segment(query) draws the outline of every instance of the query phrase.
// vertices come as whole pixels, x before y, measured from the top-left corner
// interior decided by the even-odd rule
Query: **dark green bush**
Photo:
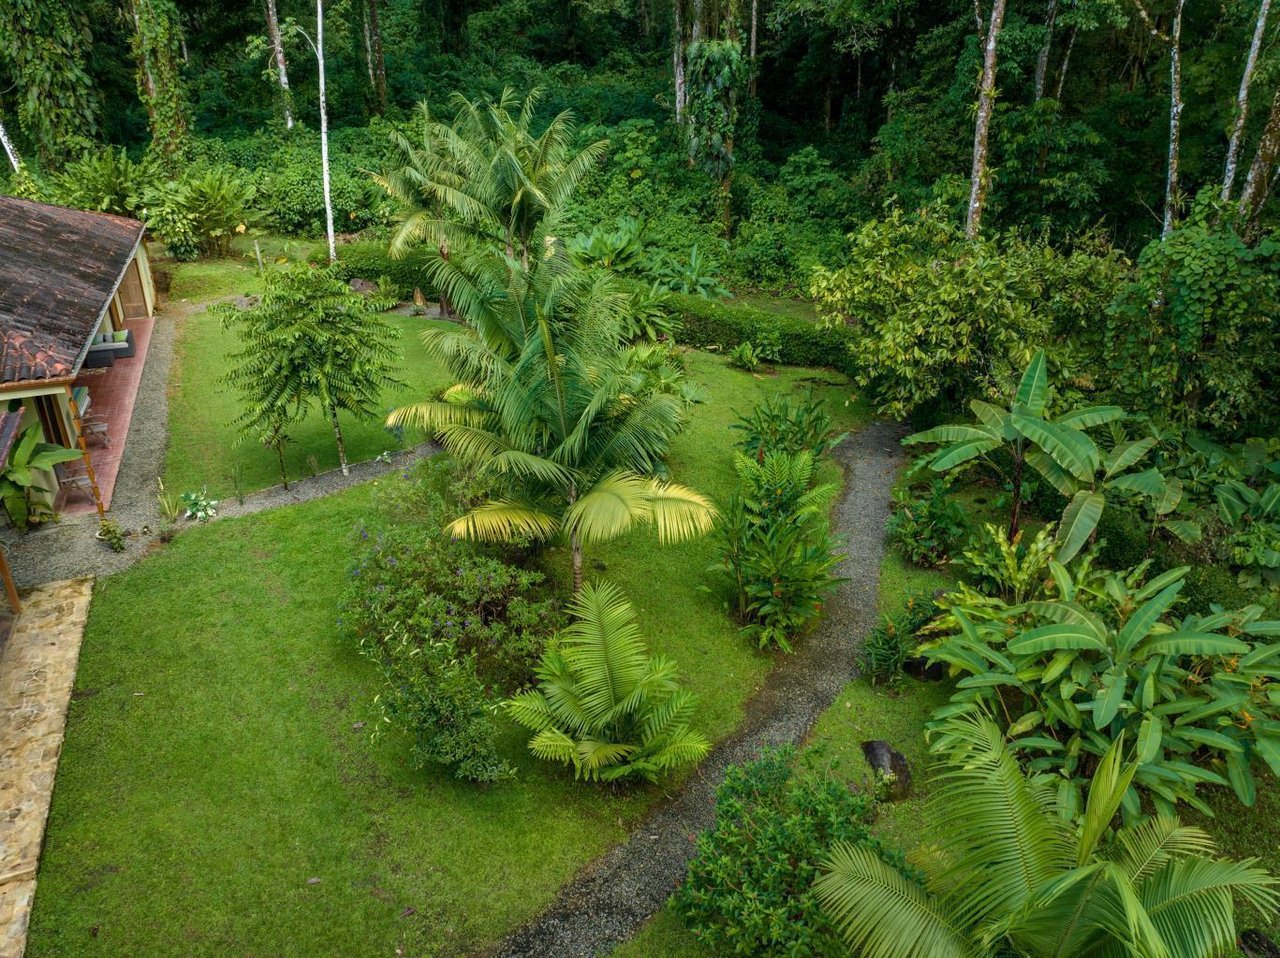
[[[719,302],[702,297],[674,294],[669,297],[669,305],[682,324],[678,337],[683,344],[703,348],[712,347],[727,351],[745,341],[758,342],[762,333],[776,333],[779,346],[778,361],[786,365],[830,367],[847,374],[853,373],[852,360],[847,347],[850,335],[844,327],[822,328],[808,321],[775,313],[745,303]]]
[[[1098,524],[1096,536],[1099,542],[1098,562],[1104,567],[1117,570],[1131,568],[1144,560],[1149,555],[1149,526],[1138,514],[1114,504],[1104,510]]]
[[[910,595],[899,612],[882,616],[880,622],[871,630],[858,653],[860,671],[875,684],[895,687],[902,681],[906,662],[916,649],[915,637],[918,631],[938,613],[938,606],[928,595]]]
[[[1255,592],[1239,584],[1236,574],[1228,568],[1209,565],[1192,566],[1185,577],[1181,597],[1183,601],[1178,610],[1180,614],[1208,614],[1212,605],[1218,605],[1227,610],[1238,610],[1248,605],[1258,603],[1259,597]]]
[[[378,241],[365,241],[340,245],[337,250],[338,254],[337,274],[344,280],[359,278],[375,282],[386,276],[394,288],[391,292],[398,297],[406,299],[411,297],[415,288],[420,289],[427,298],[434,298],[436,294],[425,273],[426,257],[420,253],[411,253],[402,259],[393,259],[388,255],[386,243]],[[322,250],[317,250],[313,258],[328,255]]]
[[[697,851],[675,900],[678,912],[695,937],[717,955],[745,955],[782,958],[846,955],[847,951],[820,908],[812,887],[819,865],[836,841],[881,848],[868,829],[874,810],[873,799],[829,778],[797,774],[793,747],[765,751],[758,760],[729,768],[717,794],[715,827],[698,837]]]
[[[900,488],[893,491],[893,513],[887,525],[888,537],[914,565],[925,567],[937,567],[942,565],[959,550],[968,532],[968,525],[963,507],[951,497],[950,483],[943,479],[934,479],[926,490]]]

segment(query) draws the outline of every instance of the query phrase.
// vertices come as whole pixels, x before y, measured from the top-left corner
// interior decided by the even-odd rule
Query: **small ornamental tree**
[[[225,325],[237,331],[244,349],[230,356],[233,368],[223,379],[240,391],[245,409],[236,422],[247,435],[259,438],[279,433],[288,423],[301,420],[316,402],[332,424],[342,473],[348,474],[346,451],[338,414],[343,411],[361,418],[374,418],[382,412],[381,396],[385,389],[404,385],[392,373],[399,361],[396,330],[379,315],[383,300],[355,293],[329,269],[296,266],[265,274],[265,290],[258,304],[243,310],[227,304],[215,307]]]

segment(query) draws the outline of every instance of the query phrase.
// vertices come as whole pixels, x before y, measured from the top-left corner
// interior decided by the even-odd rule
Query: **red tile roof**
[[[122,217],[76,210],[10,197],[0,197],[0,385],[71,377],[79,368],[90,340],[135,251],[143,231],[143,223]]]

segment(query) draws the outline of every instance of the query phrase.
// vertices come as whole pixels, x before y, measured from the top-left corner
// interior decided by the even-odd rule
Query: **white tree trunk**
[[[1170,127],[1164,214],[1161,238],[1167,238],[1173,230],[1176,218],[1178,198],[1181,121],[1184,106],[1182,97],[1180,37],[1185,0],[1178,0],[1169,39],[1170,55]]]
[[[1006,0],[993,0],[989,23],[985,26],[985,48],[975,129],[971,176],[971,188],[966,221],[966,237],[971,240],[978,238],[989,184],[988,163],[988,136],[996,95],[997,55],[997,44],[1005,11]]]
[[[280,32],[276,4],[276,0],[266,0],[266,8],[269,39],[272,46],[279,86],[282,92],[283,110],[286,128],[291,130],[294,125],[290,90],[285,53]]]
[[[1073,26],[1063,56],[1055,86],[1054,99],[1061,103],[1066,76],[1077,34],[1079,30],[1079,26]]]
[[[0,145],[2,145],[10,163],[15,173],[20,172],[21,168],[21,160],[19,155],[8,135],[1,119],[0,122]]]
[[[1048,66],[1051,52],[1058,5],[1058,0],[1048,0],[1045,25],[1046,32],[1045,39],[1038,54],[1034,78],[1034,95],[1033,102],[1038,103],[1044,96]]]
[[[1231,198],[1248,111],[1248,102],[1250,87],[1256,67],[1261,44],[1264,37],[1271,0],[1261,0],[1254,32],[1246,61],[1236,102],[1235,121],[1229,143],[1220,198],[1225,202]]]
[[[1274,96],[1267,123],[1262,133],[1242,190],[1239,202],[1240,211],[1245,221],[1244,230],[1246,239],[1256,238],[1260,230],[1259,218],[1272,187],[1276,171],[1277,161],[1280,157],[1280,90]]]
[[[757,94],[757,45],[758,23],[758,8],[759,0],[751,0],[751,15],[749,39],[749,96],[755,98]]]
[[[322,171],[324,197],[326,217],[326,228],[330,263],[337,261],[332,205],[328,141],[327,101],[326,96],[326,77],[323,32],[323,0],[317,0],[316,50],[318,65]]]
[[[375,86],[375,82],[373,56],[371,35],[368,10],[367,6],[362,5],[362,21],[365,50],[368,81],[371,88]]]
[[[673,37],[672,41],[675,106],[676,123],[683,123],[687,98],[687,92],[685,70],[684,22],[684,8],[682,0],[673,0]]]

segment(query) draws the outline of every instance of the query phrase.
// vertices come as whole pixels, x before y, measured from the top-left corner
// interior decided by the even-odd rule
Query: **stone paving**
[[[0,657],[0,958],[21,958],[25,945],[28,921],[36,883],[36,873],[83,633],[89,609],[93,582],[90,577],[49,583],[33,590],[25,597],[23,610]]]

